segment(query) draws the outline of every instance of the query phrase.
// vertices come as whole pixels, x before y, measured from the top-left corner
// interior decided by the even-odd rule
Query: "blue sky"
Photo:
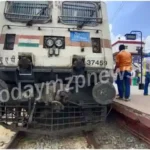
[[[119,35],[123,35],[132,30],[139,30],[143,32],[143,36],[144,38],[147,42],[150,41],[150,36],[149,38],[150,32],[150,1],[108,1],[107,4],[107,9],[108,13],[109,23],[111,27],[111,36],[113,39],[111,40],[114,40],[115,37]],[[150,43],[149,44],[150,46]]]

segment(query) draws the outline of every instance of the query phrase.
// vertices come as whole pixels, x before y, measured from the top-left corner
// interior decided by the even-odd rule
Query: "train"
[[[0,26],[1,30],[0,47],[0,124],[4,125],[11,129],[20,130],[33,131],[47,133],[73,130],[78,129],[89,129],[98,124],[105,121],[107,117],[116,93],[113,83],[113,55],[112,51],[106,2],[101,1],[0,1]]]

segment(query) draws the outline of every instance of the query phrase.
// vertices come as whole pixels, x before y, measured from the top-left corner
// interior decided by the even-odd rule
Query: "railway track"
[[[11,140],[5,147],[4,149],[17,149],[20,142],[24,140],[27,136],[30,136],[29,133],[22,131],[18,131]],[[96,141],[93,135],[93,131],[85,131],[87,132],[82,132],[82,134],[85,139],[87,143],[87,149],[91,148],[91,149],[95,148],[93,149],[99,149],[100,147],[100,146]]]
[[[18,145],[21,139],[22,140],[27,134],[28,133],[21,131],[20,131],[16,132],[16,133],[12,138],[8,144],[6,145],[4,149],[16,149],[16,148]]]
[[[143,127],[138,123],[137,122],[133,122],[133,120],[129,120],[129,118],[126,118],[126,117],[119,114],[117,114],[112,120],[116,121],[121,129],[126,130],[133,135],[139,139],[141,139],[143,142],[147,143],[147,147],[145,148],[150,148],[150,137],[145,137],[147,136],[143,133],[147,133],[147,135],[150,135],[149,132],[149,130]],[[81,148],[86,149],[98,149],[103,148],[102,143],[104,143],[100,141],[101,139],[98,142],[98,136],[95,134],[94,133],[95,131],[93,130],[91,131],[87,131],[81,132],[80,138],[79,139],[76,143],[81,142],[81,146],[82,145],[84,146],[79,147],[81,150]],[[4,149],[17,149],[20,142],[26,140],[25,138],[29,136],[29,138],[31,134],[30,132],[20,131],[15,134],[15,135],[11,140],[5,147]],[[112,148],[112,146],[108,144],[108,147],[106,148]],[[99,129],[101,133],[102,128],[100,126]],[[72,148],[72,146],[70,143],[70,147],[67,148]],[[99,135],[99,137],[102,137],[104,135]],[[111,131],[108,131],[108,135],[109,137],[109,132]],[[111,123],[110,124],[108,123],[109,127]],[[78,149],[78,147],[74,147],[76,148]],[[118,129],[117,132],[119,132]],[[108,139],[107,139],[108,141],[110,140]],[[58,146],[55,147],[58,148]],[[97,134],[99,134],[98,132]],[[72,142],[74,143],[76,142]],[[49,142],[49,139],[48,140]],[[40,141],[39,142],[40,144]]]

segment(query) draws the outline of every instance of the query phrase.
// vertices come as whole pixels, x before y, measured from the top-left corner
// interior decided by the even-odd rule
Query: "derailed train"
[[[104,2],[98,1],[31,1],[7,1],[5,2],[0,2],[0,23],[1,30],[0,49],[0,122],[10,126],[15,125],[15,128],[30,130],[40,130],[46,133],[49,131],[58,131],[67,129],[80,128],[90,125],[90,126],[105,120],[108,112],[108,105],[111,104],[115,96],[115,89],[113,85],[113,80],[111,72],[113,69],[113,57],[111,47],[109,28],[106,6]]]

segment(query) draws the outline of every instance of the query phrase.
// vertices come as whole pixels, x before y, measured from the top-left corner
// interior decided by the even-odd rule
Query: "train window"
[[[44,1],[7,1],[5,7],[4,14],[5,18],[11,21],[16,22],[25,22],[25,23],[31,20],[35,23],[46,23],[50,20],[51,16],[51,8],[53,7],[50,7],[52,4],[52,2]],[[51,5],[49,5],[50,3]]]
[[[15,40],[15,36],[17,35],[13,34],[6,34],[5,39],[4,48],[2,49],[7,50],[13,50],[14,48]]]
[[[81,1],[75,2],[76,1],[68,2],[70,1],[66,1],[62,3],[62,5],[61,16],[59,16],[60,22],[64,24],[73,25],[91,26],[95,26],[99,24],[101,22],[101,18],[99,18],[98,9],[98,5],[96,3],[90,2]]]

